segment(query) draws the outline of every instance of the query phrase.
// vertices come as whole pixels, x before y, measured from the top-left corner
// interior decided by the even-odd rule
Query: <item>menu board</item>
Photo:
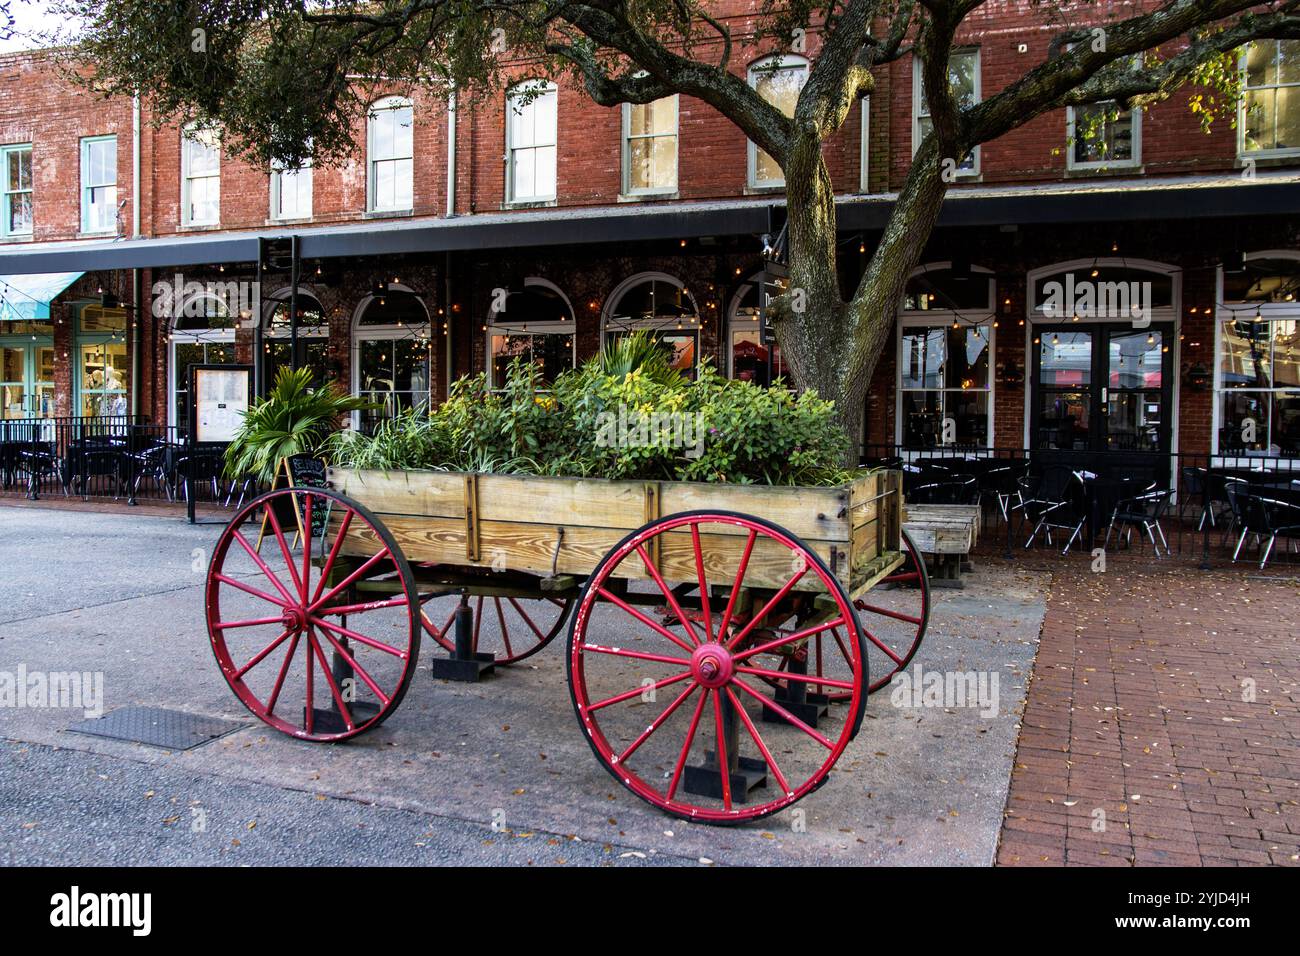
[[[229,442],[235,438],[250,403],[252,372],[251,366],[195,366],[190,367],[192,377],[191,398],[193,405],[191,419],[193,433],[192,438],[195,443]]]

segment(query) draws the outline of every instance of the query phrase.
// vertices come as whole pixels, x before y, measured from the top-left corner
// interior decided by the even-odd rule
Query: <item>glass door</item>
[[[1032,449],[1082,453],[1108,451],[1167,453],[1171,450],[1172,397],[1172,325],[1156,324],[1140,329],[1133,326],[1071,323],[1063,326],[1038,327],[1033,344],[1034,366],[1030,439]]]

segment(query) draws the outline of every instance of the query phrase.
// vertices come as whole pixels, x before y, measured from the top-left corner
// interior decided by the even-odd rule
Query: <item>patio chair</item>
[[[42,481],[48,478],[54,479],[61,487],[65,496],[69,496],[69,487],[65,464],[53,451],[34,445],[19,454],[19,473],[26,477],[27,485],[27,497],[33,500],[38,500]]]
[[[1293,549],[1300,538],[1300,505],[1254,493],[1239,486],[1229,485],[1228,494],[1242,529],[1233,557],[1235,563],[1248,536],[1254,534],[1258,548],[1267,536],[1267,543],[1263,545],[1259,567],[1263,571],[1272,554],[1276,539],[1280,536],[1291,540]]]
[[[985,497],[996,502],[1004,522],[1008,520],[1013,501],[1020,501],[1020,481],[1028,476],[1029,461],[1023,460],[994,466],[988,469],[979,479],[981,498]]]
[[[70,484],[84,499],[91,495],[91,483],[98,479],[108,479],[112,482],[114,499],[120,497],[123,485],[123,459],[121,450],[98,444],[83,447],[68,455],[68,471]]]
[[[1172,488],[1147,490],[1140,494],[1119,500],[1112,511],[1103,548],[1108,550],[1112,534],[1118,525],[1119,533],[1128,546],[1133,526],[1140,526],[1151,542],[1155,556],[1161,558],[1160,547],[1164,547],[1166,556],[1172,553],[1160,523],[1171,502]]]
[[[1065,469],[1066,474],[1063,483],[1055,469],[1050,469],[1036,482],[1031,479],[1021,482],[1022,509],[1027,520],[1035,523],[1025,546],[1027,550],[1042,530],[1049,545],[1053,545],[1052,530],[1070,531],[1070,536],[1062,553],[1067,555],[1074,542],[1081,538],[1083,527],[1088,517],[1087,491],[1082,475]]]
[[[173,473],[173,479],[178,490],[178,498],[186,501],[188,492],[186,478],[196,488],[202,483],[210,486],[212,500],[219,500],[221,496],[219,486],[223,471],[224,462],[220,453],[204,451],[195,451],[176,457]]]
[[[979,487],[975,478],[967,475],[955,475],[949,480],[933,482],[917,486],[907,497],[907,501],[919,504],[963,504],[974,505],[979,503]]]
[[[174,500],[174,493],[168,470],[168,463],[170,448],[164,444],[157,444],[151,447],[147,447],[129,456],[127,464],[134,477],[131,482],[131,498],[138,497],[140,486],[147,479],[164,488],[168,501]]]

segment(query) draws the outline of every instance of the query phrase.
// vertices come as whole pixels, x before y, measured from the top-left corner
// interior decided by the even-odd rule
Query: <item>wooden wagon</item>
[[[412,679],[425,635],[446,649],[429,664],[435,677],[468,681],[537,653],[570,622],[566,657],[569,691],[579,723],[599,761],[628,789],[671,814],[712,823],[736,822],[775,813],[820,786],[860,726],[866,699],[915,655],[928,622],[929,592],[924,563],[902,528],[901,478],[898,472],[870,471],[841,486],[806,488],[564,478],[447,472],[385,472],[330,469],[327,488],[282,488],[256,499],[234,516],[213,553],[206,594],[211,642],[224,676],[241,701],[260,719],[287,734],[310,741],[343,741],[376,727],[397,709]]]

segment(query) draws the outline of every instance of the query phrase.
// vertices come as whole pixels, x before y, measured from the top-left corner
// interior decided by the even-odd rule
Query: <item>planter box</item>
[[[685,511],[728,511],[763,518],[794,534],[820,556],[854,598],[901,564],[901,474],[879,470],[834,487],[789,487],[665,481],[619,481],[452,472],[382,471],[330,468],[328,485],[374,512],[391,531],[409,562],[516,570],[543,576],[590,574],[605,555],[630,532],[652,520]],[[728,584],[733,580],[747,540],[747,531],[701,535],[701,547],[711,583]],[[663,534],[652,559],[668,581],[695,581],[693,543],[689,532]],[[788,552],[778,546],[764,548],[761,541],[751,556],[746,579],[750,585],[780,587],[793,575]],[[374,554],[374,542],[358,539],[344,546],[347,554]]]

